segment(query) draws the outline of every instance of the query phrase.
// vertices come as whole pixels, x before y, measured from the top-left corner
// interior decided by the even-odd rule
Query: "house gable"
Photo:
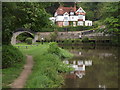
[[[86,13],[81,7],[74,13],[78,14],[85,15]]]
[[[70,15],[66,12],[62,15],[66,16]]]

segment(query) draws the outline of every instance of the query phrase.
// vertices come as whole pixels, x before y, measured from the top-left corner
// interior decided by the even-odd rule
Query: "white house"
[[[80,7],[79,9],[76,9],[76,5],[73,6],[75,7],[64,7],[60,5],[60,6],[56,11],[54,15],[54,17],[50,17],[49,19],[53,21],[52,22],[61,27],[64,26],[92,26],[92,21],[86,20],[85,19],[86,12]]]

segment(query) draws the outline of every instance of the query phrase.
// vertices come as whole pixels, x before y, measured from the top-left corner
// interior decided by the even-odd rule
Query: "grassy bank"
[[[2,88],[10,88],[9,84],[11,84],[20,74],[23,69],[23,65],[25,64],[25,58],[26,60],[25,56],[23,61],[13,65],[14,66],[4,69],[2,69]]]
[[[21,72],[23,68],[23,66],[25,63],[25,57],[18,49],[11,45],[2,45],[2,88],[6,88],[9,87],[9,83],[10,84],[18,77]]]
[[[22,48],[18,48],[25,54],[28,54],[33,56],[34,62],[34,66],[32,72],[32,73],[28,79],[26,84],[25,87],[28,88],[56,88],[61,86],[64,82],[64,80],[62,76],[61,77],[61,72],[68,72],[72,70],[72,68],[68,68],[67,65],[62,63],[61,59],[68,58],[72,57],[73,55],[69,53],[69,52],[58,47],[55,43],[50,43],[52,44],[45,44],[33,47],[30,47],[27,49],[20,47]]]

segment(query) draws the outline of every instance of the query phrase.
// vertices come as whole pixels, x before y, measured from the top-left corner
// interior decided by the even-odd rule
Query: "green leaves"
[[[36,3],[32,2],[4,2],[3,5],[3,14],[2,12],[3,16],[3,33],[8,33],[9,37],[8,35],[7,38],[11,38],[12,34],[11,36],[11,32],[17,29],[18,28],[27,28],[37,32],[42,30],[41,29],[41,28],[46,27],[50,24],[49,17],[50,15],[46,12],[45,8],[51,5],[50,3],[43,4],[41,1],[41,3],[37,2]],[[11,39],[9,39],[7,40],[3,35],[4,41],[2,42],[9,42],[7,41]],[[6,32],[6,30],[9,30],[9,32]]]
[[[10,45],[3,45],[2,54],[2,58],[3,56],[2,61],[2,68],[4,68],[13,67],[15,63],[17,63],[22,62],[23,58],[23,56],[21,52],[16,48]]]

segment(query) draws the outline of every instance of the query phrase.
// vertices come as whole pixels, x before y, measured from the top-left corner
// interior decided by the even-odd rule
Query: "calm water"
[[[72,59],[68,60],[64,60],[63,63],[70,64],[73,68],[74,66],[75,70],[65,75],[64,74],[65,81],[65,85],[63,85],[63,88],[118,88],[118,48],[116,47],[99,47],[87,48],[75,46],[71,47],[65,46],[67,47],[63,47],[63,48],[68,50],[75,55],[74,56]]]

